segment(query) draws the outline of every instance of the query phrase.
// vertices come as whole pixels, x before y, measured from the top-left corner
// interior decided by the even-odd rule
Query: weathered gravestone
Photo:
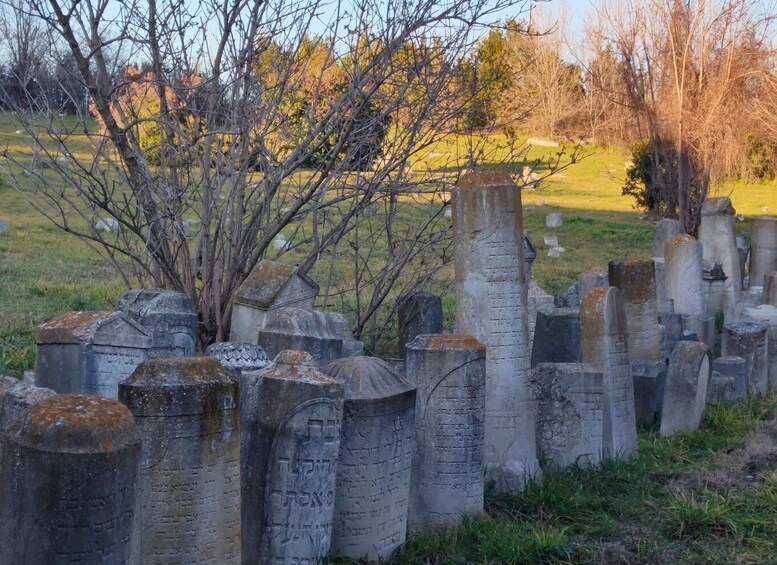
[[[244,563],[320,563],[330,550],[337,464],[339,451],[344,385],[319,371],[311,355],[300,351],[283,351],[275,357],[272,366],[262,371],[243,372],[240,378],[242,435],[241,439],[242,503],[243,530],[242,539]]]
[[[681,234],[676,236],[667,243],[665,248],[664,271],[666,300],[673,300],[673,313],[684,315],[703,316],[705,312],[704,295],[702,284],[703,264],[702,255],[703,251],[701,243],[687,234]]]
[[[311,309],[319,290],[318,285],[306,275],[298,271],[297,267],[277,263],[270,261],[262,261],[256,267],[235,294],[230,332],[230,341],[236,342],[257,343],[257,331],[264,326],[267,316],[275,309],[286,307],[294,307]]]
[[[578,275],[577,281],[580,303],[590,291],[595,288],[609,286],[608,274],[598,268],[595,268],[588,272]]]
[[[723,271],[727,276],[724,293],[732,298],[734,294],[742,289],[741,281],[742,277],[739,265],[739,257],[734,230],[734,219],[735,211],[729,198],[724,197],[705,199],[701,211],[701,222],[699,228],[699,240],[703,247],[703,260],[721,264]]]
[[[707,396],[707,404],[723,404],[728,405],[747,400],[748,395],[747,364],[745,360],[740,357],[721,357],[713,360],[712,371]]]
[[[51,396],[31,405],[7,430],[0,460],[0,564],[49,564],[72,563],[120,565],[128,562],[140,451],[140,434],[130,412],[117,402],[94,396],[68,394]]]
[[[760,286],[768,273],[777,269],[777,217],[771,216],[761,216],[753,220],[751,242],[749,274],[750,286]]]
[[[407,521],[411,466],[415,440],[415,388],[396,375],[387,363],[376,358],[359,356],[335,361],[326,367],[326,372],[333,378],[345,384],[345,396],[343,407],[342,432],[336,482],[331,552],[354,559],[365,558],[369,561],[385,561],[405,540]]]
[[[742,320],[752,322],[761,323],[767,325],[767,366],[768,384],[769,390],[777,389],[777,308],[770,305],[760,305],[760,306],[744,309],[742,316]]]
[[[635,408],[635,417],[637,426],[644,427],[650,426],[660,418],[663,407],[663,401],[666,379],[666,363],[662,360],[656,361],[637,361],[631,363],[634,390]]]
[[[529,480],[540,472],[537,460],[534,423],[535,403],[530,386],[530,361],[527,287],[524,269],[522,215],[520,191],[507,173],[469,173],[462,177],[453,192],[456,299],[456,331],[460,334],[472,335],[489,348],[486,363],[486,481],[493,482],[498,492],[522,489]]]
[[[588,365],[576,363],[540,363],[533,372],[533,383],[538,401],[536,432],[538,443],[538,454],[541,460],[556,469],[564,469],[571,466],[583,466],[596,465],[601,461],[603,424],[603,388],[602,373]]]
[[[671,357],[667,375],[660,429],[661,436],[665,437],[673,435],[679,431],[691,431],[697,429],[701,422],[706,401],[710,370],[709,349],[701,342],[684,341],[678,343]]]
[[[600,287],[590,291],[583,300],[580,311],[582,344],[582,361],[591,365],[603,374],[603,457],[608,458],[628,457],[637,450],[637,439],[633,380],[629,361],[624,307],[618,289],[613,287]]]
[[[763,291],[762,299],[763,303],[769,305],[777,307],[777,271],[771,271],[764,276]]]
[[[658,361],[660,357],[657,298],[655,282],[655,272],[653,260],[616,260],[609,262],[609,281],[612,286],[618,288],[624,303],[626,317],[629,358],[631,362],[642,361]]]
[[[724,310],[725,300],[725,282],[727,278],[719,263],[712,263],[706,260],[703,264],[702,280],[703,278],[703,291],[705,295],[706,310],[706,314],[710,316],[716,316]]]
[[[721,354],[725,357],[730,356],[742,357],[747,362],[748,394],[766,395],[768,388],[768,354],[767,327],[764,323],[746,322],[740,322],[723,325]]]
[[[196,353],[198,318],[190,298],[181,292],[158,289],[135,289],[127,292],[119,301],[116,310],[124,313],[145,328],[151,336],[152,344],[148,358],[192,357]]]
[[[14,421],[20,417],[35,403],[56,394],[53,390],[46,388],[38,387],[11,377],[4,376],[0,378],[0,435],[2,435]]]
[[[675,219],[664,218],[658,221],[655,226],[654,231],[654,236],[652,248],[652,258],[664,258],[665,243],[672,239],[677,235],[684,233],[681,223]]]
[[[400,356],[404,354],[405,345],[414,339],[417,335],[442,333],[443,322],[442,303],[441,297],[430,292],[423,291],[398,298],[397,311],[399,351]]]
[[[208,357],[148,360],[140,365],[130,377],[119,385],[119,399],[130,409],[141,431],[143,440],[138,485],[138,501],[133,532],[132,563],[144,565],[148,563],[236,564],[241,562],[240,486],[238,381],[216,359]]]
[[[549,312],[538,311],[532,350],[531,365],[532,369],[541,363],[579,363],[581,359],[581,342],[579,308],[556,308]]]
[[[408,527],[411,532],[433,531],[459,524],[463,516],[480,514],[483,510],[484,498],[484,434],[487,377],[486,348],[473,337],[446,334],[418,336],[406,347],[406,372],[408,380],[417,386],[415,415],[416,437],[409,505]]]
[[[244,371],[254,371],[266,368],[271,364],[271,362],[264,350],[257,345],[244,343],[220,342],[209,345],[204,352],[205,356],[215,357],[222,365],[226,369],[240,373]]]
[[[116,400],[118,392],[118,383],[128,377],[143,360],[147,359],[152,340],[147,331],[136,322],[121,312],[71,312],[38,326],[36,333],[37,352],[36,367],[36,385],[50,388],[59,393],[74,393],[95,394]]]

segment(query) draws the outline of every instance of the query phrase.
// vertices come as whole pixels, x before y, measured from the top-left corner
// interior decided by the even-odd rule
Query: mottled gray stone
[[[743,321],[762,323],[767,326],[767,366],[768,382],[769,390],[777,389],[777,308],[770,305],[761,305],[756,307],[744,309],[742,316]]]
[[[147,359],[152,340],[146,329],[123,313],[117,312],[99,311],[95,312],[71,312],[38,326],[36,330],[37,355],[36,364],[36,385],[50,388],[59,393],[76,393],[95,394],[114,399],[118,396],[118,383],[130,375],[141,362]]]
[[[128,410],[117,402],[98,397],[66,394],[51,396],[32,404],[7,430],[0,460],[0,564],[48,564],[71,563],[120,565],[129,561],[141,436]]]
[[[655,226],[654,231],[654,236],[652,248],[652,256],[655,258],[664,258],[664,250],[666,242],[678,235],[685,232],[678,220],[666,218],[658,221]]]
[[[687,234],[682,234],[675,237],[666,244],[664,262],[665,291],[667,300],[673,300],[673,313],[701,316],[705,313],[704,295],[702,283],[703,260],[702,255],[703,251],[701,243]]]
[[[53,390],[46,388],[38,387],[11,377],[4,376],[0,378],[0,435],[2,435],[16,419],[20,418],[33,404],[56,394]]]
[[[749,232],[740,232],[735,238],[737,249],[740,273],[743,277],[741,284],[744,289],[745,287],[744,280],[744,274],[746,270],[747,262],[750,252],[750,236]]]
[[[354,338],[349,320],[344,314],[336,312],[327,312],[326,315],[334,332],[342,341],[342,346],[341,355],[343,358],[364,355],[364,343]]]
[[[717,338],[715,317],[710,315],[682,315],[682,325],[684,333],[684,340],[689,340],[691,334],[695,336],[692,340],[697,340],[705,343],[713,351]]]
[[[713,360],[712,371],[707,396],[707,404],[721,404],[730,405],[740,401],[746,401],[748,396],[747,365],[746,361],[740,357],[721,357]]]
[[[656,292],[657,306],[660,314],[671,312],[673,311],[673,303],[667,299],[666,292],[665,267],[665,257],[658,258],[654,257],[653,259],[655,272]]]
[[[725,281],[727,277],[719,263],[712,263],[708,261],[704,261],[702,278],[705,296],[706,312],[707,315],[715,316],[723,311],[724,307],[725,289]]]
[[[539,458],[553,469],[564,469],[571,466],[584,467],[601,463],[603,423],[603,374],[588,365],[573,363],[541,363],[533,370],[533,385],[538,401],[536,431]]]
[[[530,387],[530,353],[528,310],[528,286],[526,282],[522,240],[522,212],[520,192],[508,173],[502,172],[466,174],[460,179],[453,193],[456,296],[456,333],[466,335],[472,335],[488,347],[489,353],[486,362],[486,480],[493,483],[496,491],[512,491],[521,489],[540,472],[536,454],[534,431],[535,402]]]
[[[679,431],[691,431],[697,429],[701,422],[706,401],[711,366],[709,353],[709,349],[701,342],[684,341],[679,343],[672,354],[667,371],[667,375],[660,429],[661,436],[665,437],[673,435]]]
[[[771,216],[761,216],[753,220],[752,227],[749,273],[751,286],[761,285],[766,274],[777,269],[777,217]]]
[[[261,261],[235,293],[230,331],[230,342],[257,343],[257,330],[263,327],[269,313],[277,308],[292,307],[312,309],[319,290],[318,285],[306,275],[298,271],[297,267],[268,261]]]
[[[244,563],[320,563],[330,550],[337,464],[339,451],[344,384],[319,372],[312,355],[301,351],[281,351],[268,369],[252,372],[243,372],[240,378],[242,435],[241,439],[242,503],[243,530],[242,541]]]
[[[554,307],[554,297],[543,290],[536,281],[530,280],[528,284],[527,302],[528,306],[529,338],[529,351],[532,351],[535,335],[537,318],[540,313],[549,313],[553,311]]]
[[[484,501],[484,446],[486,393],[486,348],[473,337],[446,334],[418,336],[406,348],[407,379],[417,385],[415,417],[416,429],[416,442],[413,464],[408,521],[408,527],[411,532],[427,532],[459,524],[464,516],[482,514]]]
[[[531,367],[535,368],[539,363],[579,363],[581,359],[581,342],[579,308],[556,308],[549,312],[538,312],[532,351]]]
[[[658,361],[660,357],[660,344],[658,328],[658,313],[654,262],[650,260],[617,260],[609,262],[609,280],[611,285],[619,289],[624,305],[626,317],[629,358],[632,363],[638,361]]]
[[[237,379],[213,357],[150,359],[141,364],[130,377],[119,385],[119,399],[130,409],[142,433],[142,456],[138,484],[138,501],[133,532],[132,563],[138,564],[175,562],[208,565],[237,564],[241,562],[239,393]]]
[[[400,355],[404,354],[405,345],[414,339],[417,335],[442,333],[443,319],[441,297],[430,292],[424,291],[401,297],[398,301],[397,310],[399,351]]]
[[[777,271],[771,271],[765,275],[764,279],[762,299],[763,303],[769,305],[777,307]]]
[[[558,308],[579,308],[580,304],[580,300],[579,289],[576,281],[563,292],[554,296],[554,305]]]
[[[768,388],[768,340],[767,335],[768,329],[765,324],[752,322],[740,322],[731,324],[725,324],[723,328],[721,353],[723,357],[730,356],[742,357],[747,362],[748,388],[748,394],[766,395]]]
[[[152,337],[152,346],[149,352],[149,358],[189,357],[195,356],[198,330],[198,318],[190,298],[182,292],[158,289],[135,289],[127,292],[119,301],[116,310],[124,313],[145,328]]]
[[[599,287],[590,291],[583,300],[580,311],[582,347],[582,361],[591,365],[597,370],[603,372],[604,395],[603,400],[603,456],[607,458],[625,458],[637,452],[637,439],[633,380],[629,360],[624,306],[618,289],[614,287]]]
[[[221,342],[209,345],[203,353],[207,356],[215,357],[225,368],[239,373],[243,371],[255,371],[268,367],[271,362],[264,350],[259,345],[244,343]]]
[[[581,304],[586,295],[594,288],[609,286],[608,274],[600,269],[596,268],[587,273],[579,274],[577,281],[579,297]]]
[[[666,379],[666,365],[664,360],[658,361],[637,361],[631,363],[632,374],[634,387],[635,411],[636,425],[642,427],[649,427],[660,418],[663,407],[663,401]]]
[[[720,263],[724,272],[727,276],[724,287],[724,293],[739,292],[742,288],[741,282],[742,276],[739,265],[739,258],[734,230],[734,219],[735,211],[729,198],[724,197],[705,199],[701,211],[701,220],[699,228],[699,241],[703,247],[703,260]]]
[[[397,375],[387,363],[376,358],[359,356],[335,361],[326,367],[326,372],[333,378],[345,384],[341,440],[336,483],[331,552],[354,559],[365,558],[370,561],[385,561],[405,541],[412,459],[415,442],[415,388]]]
[[[546,215],[545,222],[546,227],[552,227],[550,228],[560,227],[563,223],[563,217],[561,213],[553,213]]]

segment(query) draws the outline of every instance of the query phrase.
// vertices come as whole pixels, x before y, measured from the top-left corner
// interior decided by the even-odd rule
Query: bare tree
[[[46,34],[40,22],[33,18],[25,8],[24,0],[9,0],[0,11],[0,36],[7,50],[7,76],[2,86],[2,92],[5,105],[27,109],[35,104],[33,98],[39,95],[42,87],[39,80],[45,70]]]

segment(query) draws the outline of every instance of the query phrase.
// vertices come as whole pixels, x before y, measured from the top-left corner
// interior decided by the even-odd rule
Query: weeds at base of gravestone
[[[13,376],[19,378],[23,375],[24,371],[33,369],[35,364],[35,350],[31,347],[17,347],[0,345],[0,375]]]

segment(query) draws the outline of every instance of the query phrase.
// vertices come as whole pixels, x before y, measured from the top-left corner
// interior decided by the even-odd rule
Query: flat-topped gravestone
[[[118,396],[118,383],[128,377],[142,361],[146,360],[153,341],[146,329],[123,313],[106,311],[88,312],[75,311],[46,322],[36,328],[37,357],[36,362],[36,385],[47,387],[59,393],[75,393],[94,394],[114,399]]]
[[[459,524],[464,516],[483,513],[484,495],[484,426],[488,424],[484,414],[486,403],[486,348],[473,337],[445,334],[418,336],[406,347],[406,373],[408,380],[417,386],[415,416],[416,438],[409,506],[408,527],[411,532],[427,532]]]
[[[254,372],[243,372],[241,376],[241,421],[243,428],[241,446],[243,539],[243,563],[320,563],[330,550],[335,497],[335,487],[342,417],[343,383],[322,373],[310,354],[300,351],[283,351],[277,355],[269,368]]]
[[[538,398],[537,433],[540,459],[556,469],[564,469],[571,466],[583,466],[595,465],[601,462],[603,422],[603,388],[602,373],[587,365],[576,363],[540,363],[533,372],[533,384]]]
[[[71,563],[120,565],[129,562],[130,546],[141,438],[132,416],[126,408],[117,402],[94,396],[65,394],[50,396],[32,404],[9,427],[3,439],[4,446],[0,458],[0,564],[48,564]]]
[[[335,554],[356,559],[365,558],[369,561],[385,561],[405,540],[407,522],[411,467],[415,441],[415,388],[395,373],[387,363],[376,358],[359,356],[335,361],[326,367],[327,374],[345,385],[341,441],[337,471],[331,551]]]
[[[198,325],[198,318],[190,298],[182,292],[158,289],[135,289],[127,292],[119,301],[116,310],[124,313],[145,328],[152,337],[152,346],[149,352],[149,358],[192,357],[196,352]]]
[[[777,308],[770,305],[761,305],[756,307],[745,308],[742,313],[742,320],[751,322],[762,323],[767,326],[767,363],[768,385],[770,390],[777,389]]]
[[[707,392],[711,366],[708,347],[700,342],[683,341],[678,343],[671,357],[667,375],[660,429],[661,436],[665,437],[673,435],[679,431],[691,431],[697,429],[701,423],[707,396]]]
[[[631,362],[642,361],[658,361],[660,357],[660,349],[658,325],[658,313],[654,262],[650,260],[618,260],[609,262],[609,280],[611,285],[618,288],[624,303],[627,327],[629,357]]]
[[[749,273],[751,287],[760,285],[768,273],[777,269],[777,217],[771,216],[761,216],[753,220],[752,228]]]
[[[740,357],[720,357],[713,361],[707,396],[707,404],[723,404],[728,405],[747,400],[748,395],[747,364],[745,360]]]
[[[132,563],[237,564],[241,562],[239,397],[237,379],[213,357],[150,359],[141,364],[130,377],[119,385],[119,398],[131,411],[141,431],[143,440],[138,485],[138,499],[133,535]]]
[[[635,411],[636,424],[640,427],[648,427],[660,419],[663,407],[663,401],[666,379],[666,363],[662,360],[656,361],[637,361],[631,363],[632,374],[634,387]]]
[[[225,342],[210,344],[204,352],[205,356],[215,357],[226,369],[240,373],[244,371],[254,371],[266,368],[272,363],[262,347],[254,344]]]
[[[295,266],[285,265],[270,261],[261,261],[239,288],[234,297],[230,333],[230,341],[236,342],[257,343],[257,330],[263,327],[269,313],[277,308],[292,307],[312,309],[320,287],[305,274],[300,272]]]
[[[549,312],[538,311],[532,350],[531,367],[535,368],[539,363],[579,363],[581,359],[581,344],[579,308],[556,308]]]
[[[591,365],[603,374],[603,456],[607,458],[627,457],[637,451],[637,439],[633,380],[629,361],[626,331],[625,311],[618,289],[613,287],[599,287],[590,291],[583,300],[580,311],[582,344],[582,361]]]
[[[456,333],[474,336],[489,349],[486,366],[486,480],[493,483],[498,491],[512,491],[524,488],[525,484],[539,473],[534,432],[535,404],[530,385],[530,352],[528,310],[528,286],[526,282],[523,244],[522,213],[520,191],[507,172],[464,174],[453,192],[456,297]]]
[[[771,271],[764,276],[762,300],[764,305],[765,304],[777,307],[777,271]]]
[[[699,228],[699,240],[703,247],[703,259],[721,264],[723,271],[727,276],[724,293],[736,292],[742,290],[739,258],[734,230],[734,217],[736,213],[728,197],[705,199],[701,211],[701,222]]]
[[[425,291],[398,298],[397,311],[399,351],[400,356],[404,354],[405,345],[414,339],[417,335],[442,333],[443,322],[442,303],[441,296]]]
[[[668,241],[665,248],[664,267],[665,289],[666,300],[673,300],[673,313],[701,316],[705,313],[704,295],[702,283],[703,265],[703,251],[701,243],[689,235],[681,234]]]
[[[706,314],[715,316],[723,311],[725,300],[725,281],[727,277],[719,263],[713,263],[708,261],[704,261],[702,275],[706,306]]]
[[[765,395],[768,390],[768,340],[767,335],[768,329],[766,324],[753,322],[740,322],[723,325],[721,355],[725,357],[730,356],[736,356],[745,359],[747,364],[748,386],[748,394],[754,394]]]
[[[652,248],[652,256],[655,258],[664,258],[664,250],[666,242],[678,235],[685,232],[678,220],[674,219],[664,218],[657,222],[654,229],[654,236]]]

